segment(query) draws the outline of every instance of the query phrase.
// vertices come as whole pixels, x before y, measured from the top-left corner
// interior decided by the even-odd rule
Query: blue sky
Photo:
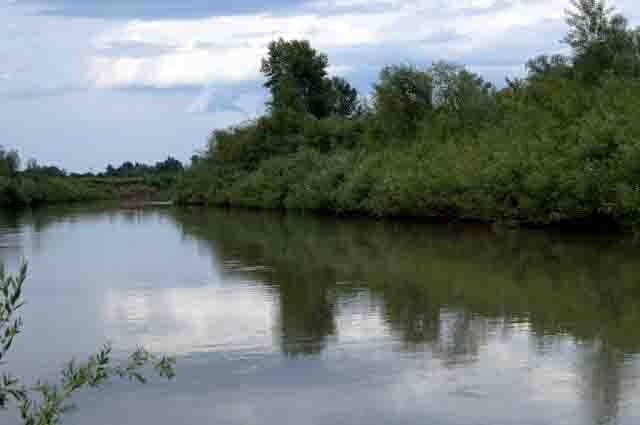
[[[158,161],[171,154],[184,161],[203,146],[209,131],[248,119],[260,113],[266,96],[258,69],[268,42],[276,37],[309,39],[316,48],[329,54],[332,74],[343,76],[368,93],[382,65],[408,62],[422,67],[440,58],[460,63],[500,85],[506,76],[522,75],[526,59],[538,54],[564,51],[560,40],[566,30],[562,17],[569,0],[237,0],[231,1],[197,0],[0,0],[0,144],[19,150],[24,158],[35,158],[44,163],[52,163],[74,171],[99,170],[109,164],[130,160],[145,162]],[[640,23],[640,4],[635,0],[611,2],[635,24]]]

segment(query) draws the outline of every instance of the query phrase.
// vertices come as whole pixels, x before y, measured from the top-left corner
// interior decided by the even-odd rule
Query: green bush
[[[31,205],[44,203],[73,202],[99,200],[109,199],[112,195],[107,188],[96,185],[81,179],[66,177],[9,177],[0,177],[0,206],[8,207]]]

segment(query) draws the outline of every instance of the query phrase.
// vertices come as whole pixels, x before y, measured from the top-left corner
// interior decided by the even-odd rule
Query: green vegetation
[[[229,129],[214,131],[204,152],[198,156],[178,184],[178,202],[269,208],[307,209],[350,214],[449,217],[542,224],[604,219],[621,224],[636,224],[640,216],[640,98],[640,30],[628,28],[625,18],[608,8],[603,0],[574,0],[566,18],[570,29],[564,41],[571,50],[571,56],[540,56],[527,62],[528,77],[507,81],[506,88],[499,89],[463,67],[439,61],[426,69],[405,65],[383,68],[369,103],[362,100],[344,79],[327,77],[328,57],[313,50],[307,41],[273,41],[261,68],[272,96],[265,116]]]
[[[67,177],[36,177],[36,178],[17,176],[12,177],[4,176],[0,176],[0,207],[14,207],[55,202],[67,202],[88,201],[109,199],[111,195],[109,192],[98,186],[87,182]]]
[[[51,203],[108,200],[149,200],[170,199],[177,180],[183,169],[181,162],[171,157],[164,161],[151,165],[127,162],[116,168],[109,164],[103,173],[70,174],[56,166],[40,165],[34,160],[29,160],[24,170],[20,172],[20,158],[17,150],[6,151],[0,147],[0,207],[15,207]]]
[[[60,423],[62,418],[73,406],[69,399],[79,390],[88,387],[94,388],[102,386],[115,376],[143,383],[147,380],[140,371],[145,367],[151,365],[160,376],[170,379],[174,376],[174,359],[169,357],[157,357],[141,348],[130,355],[128,363],[123,366],[112,366],[111,349],[110,345],[106,345],[95,355],[90,357],[85,363],[69,362],[62,372],[61,383],[55,385],[40,381],[31,388],[25,387],[19,379],[6,372],[0,377],[0,410],[6,410],[11,402],[15,402],[19,409],[22,421],[26,425],[55,425]],[[4,359],[11,348],[15,338],[21,331],[23,324],[21,319],[15,315],[23,304],[23,285],[27,276],[27,267],[25,263],[17,276],[7,276],[3,267],[0,268],[0,366],[5,366]]]

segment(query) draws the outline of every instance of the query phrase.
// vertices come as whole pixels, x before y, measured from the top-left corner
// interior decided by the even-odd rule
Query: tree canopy
[[[355,112],[357,104],[357,91],[344,79],[337,77],[330,79],[328,75],[328,56],[313,49],[307,40],[292,40],[288,41],[281,38],[269,44],[267,57],[262,60],[261,69],[267,80],[264,85],[271,93],[272,98],[270,105],[273,110],[291,110],[311,115],[319,119],[327,117],[333,114],[346,117],[351,115]]]
[[[636,78],[640,76],[640,30],[628,28],[628,21],[623,15],[614,13],[615,9],[608,6],[606,0],[571,0],[572,7],[566,11],[569,30],[563,41],[571,47],[577,75],[586,82],[594,83],[598,81],[604,72],[610,72],[620,76]]]

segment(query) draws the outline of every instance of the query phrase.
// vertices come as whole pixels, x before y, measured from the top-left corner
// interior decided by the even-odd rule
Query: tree
[[[201,163],[202,159],[203,159],[201,155],[197,154],[193,154],[190,159],[190,166],[192,167],[196,167]]]
[[[567,17],[566,22],[571,27],[563,41],[572,48],[575,68],[580,78],[587,83],[593,83],[598,82],[603,74],[608,71],[622,77],[629,77],[636,78],[640,76],[640,30],[630,30],[626,19],[623,15],[613,13],[615,9],[607,6],[606,0],[571,0],[572,9],[566,10]]]
[[[334,99],[333,100],[332,113],[341,117],[351,117],[356,113],[359,104],[358,99],[358,91],[350,85],[344,78],[338,77],[333,77],[331,81]]]
[[[126,161],[119,167],[118,174],[122,176],[127,177],[131,176],[134,169],[134,164],[130,161]]]
[[[429,72],[419,70],[412,66],[405,65],[387,66],[380,72],[380,80],[374,87],[374,101],[376,113],[386,133],[393,136],[410,136],[415,133],[418,121],[429,111],[433,109],[433,79]]]
[[[610,16],[615,8],[606,7],[606,0],[569,0],[574,10],[566,9],[566,22],[571,27],[563,41],[569,45],[577,56],[587,54],[593,46],[606,40],[610,25]]]
[[[318,118],[323,118],[329,115],[331,111],[331,84],[327,77],[328,58],[326,54],[319,53],[305,40],[296,40],[286,41],[282,38],[271,42],[268,47],[268,56],[262,60],[261,72],[266,76],[267,80],[264,86],[270,90],[272,95],[271,107],[276,109],[281,108],[293,108],[312,115]]]
[[[142,383],[146,380],[140,370],[150,364],[159,375],[171,379],[174,375],[174,359],[167,357],[157,357],[141,348],[130,355],[128,363],[122,366],[112,366],[111,351],[110,345],[106,345],[96,354],[83,363],[69,362],[63,371],[61,382],[55,385],[40,381],[32,388],[25,387],[18,378],[6,372],[0,378],[0,410],[6,410],[12,401],[18,405],[23,425],[56,425],[60,423],[64,414],[71,408],[70,399],[78,390],[88,387],[96,388],[104,384],[114,377],[124,378]],[[15,338],[21,331],[23,323],[16,313],[23,304],[23,285],[27,276],[27,267],[25,263],[16,277],[5,274],[4,266],[0,266],[0,366],[7,365],[3,361],[13,344]]]
[[[495,87],[481,77],[457,65],[445,62],[436,62],[430,70],[434,88],[433,96],[434,106],[440,111],[445,113],[450,122],[455,121],[456,126],[463,128],[478,128],[489,116],[495,106]]]
[[[67,175],[67,171],[56,166],[50,165],[39,165],[35,159],[29,159],[27,162],[26,168],[24,172],[25,175],[30,176],[63,177]]]
[[[528,74],[528,79],[531,81],[538,81],[548,77],[563,78],[570,78],[573,74],[571,58],[563,55],[541,55],[531,59],[526,63],[526,67]]]
[[[20,167],[20,157],[17,151],[18,150],[11,150],[6,154],[6,159],[8,166],[9,173],[13,176],[16,175]]]
[[[36,159],[35,159],[32,158],[27,161],[26,168],[28,171],[37,170],[39,167],[38,163]]]
[[[184,167],[180,161],[170,156],[164,161],[157,162],[155,166],[155,171],[160,172],[172,173],[176,173],[182,171]]]
[[[15,176],[19,170],[20,164],[20,158],[19,153],[15,150],[11,150],[7,151],[3,146],[0,146],[0,175],[5,176]]]

